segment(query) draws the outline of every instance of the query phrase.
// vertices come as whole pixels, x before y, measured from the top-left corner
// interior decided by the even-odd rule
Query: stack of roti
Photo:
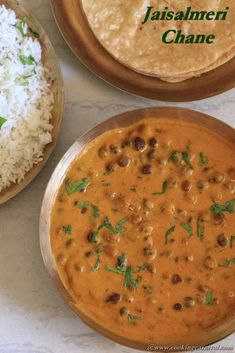
[[[179,82],[202,74],[218,67],[231,59],[235,54],[235,0],[130,0],[81,0],[86,17],[93,32],[99,41],[108,52],[118,61],[134,70],[143,74],[158,77],[165,81],[172,82]],[[148,6],[152,6],[154,10],[164,11],[167,6],[169,11],[186,11],[187,7],[191,7],[193,11],[224,11],[227,6],[229,8],[226,20],[214,21],[199,21],[186,21],[166,20],[148,21],[142,25]],[[163,43],[162,38],[163,34],[170,29],[181,30],[186,36],[190,34],[203,34],[207,35],[211,34],[215,35],[214,44],[167,44]]]

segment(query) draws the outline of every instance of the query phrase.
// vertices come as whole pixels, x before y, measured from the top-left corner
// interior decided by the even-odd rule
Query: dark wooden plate
[[[84,65],[101,78],[112,85],[122,90],[139,96],[166,101],[191,101],[205,98],[216,95],[232,88],[235,86],[235,57],[231,60],[219,67],[199,77],[190,79],[179,83],[171,83],[165,82],[155,77],[151,77],[134,71],[115,60],[103,47],[95,37],[90,27],[84,14],[80,0],[51,0],[52,9],[58,26],[65,40],[74,53],[81,61]]]

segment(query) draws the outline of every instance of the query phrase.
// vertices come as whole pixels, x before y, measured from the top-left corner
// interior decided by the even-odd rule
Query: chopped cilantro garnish
[[[95,272],[98,270],[99,270],[100,266],[101,259],[100,258],[100,252],[101,254],[103,250],[101,249],[103,248],[97,247],[95,251],[96,255],[96,261],[92,268],[92,271]]]
[[[221,214],[219,215],[224,216],[223,212],[233,213],[234,211],[235,199],[233,199],[228,201],[223,205],[224,204],[219,204],[215,203],[210,207],[210,211],[211,211],[215,214]]]
[[[108,272],[112,272],[117,274],[122,275],[124,274],[126,270],[125,268],[116,267],[108,266],[109,265],[105,266],[105,270]]]
[[[218,266],[224,267],[228,267],[235,264],[235,258],[233,258],[229,260],[226,260],[222,263]]]
[[[177,226],[173,226],[167,230],[164,237],[164,241],[165,245],[168,244],[169,237],[171,234],[172,233],[173,233],[176,227]]]
[[[19,85],[22,86],[28,86],[29,84],[29,83],[28,79],[32,77],[33,75],[34,74],[31,74],[27,75],[23,75],[19,76]]]
[[[0,116],[0,130],[1,128],[4,124],[5,122],[6,124],[7,119],[5,119],[5,118]]]
[[[25,86],[25,87],[29,85],[29,81],[27,80],[19,80],[19,85],[21,86]]]
[[[204,225],[200,218],[201,217],[198,217],[197,222],[197,236],[202,242],[204,239]]]
[[[135,315],[128,314],[128,322],[131,323],[137,320],[140,320],[143,319],[139,316],[133,316]]]
[[[27,33],[25,30],[27,28],[25,27],[26,23],[25,20],[20,20],[15,26],[19,31],[22,36],[22,37],[26,37]]]
[[[28,29],[31,34],[36,38],[40,38],[40,37],[39,33],[35,31],[30,27]]]
[[[170,154],[169,159],[169,160],[175,162],[173,163],[178,163],[179,161],[179,152],[178,151],[174,151]]]
[[[143,271],[149,268],[149,264],[147,263],[143,263],[143,265],[141,265],[137,266],[137,268],[135,272],[138,272]]]
[[[20,62],[24,65],[34,65],[36,63],[34,57],[31,55],[27,56],[23,55],[20,55],[19,58]]]
[[[91,233],[90,242],[96,244],[100,241],[99,240],[100,235],[98,231],[94,231]]]
[[[168,185],[168,181],[164,181],[162,185],[162,191],[160,192],[154,192],[153,195],[162,195],[167,191]]]
[[[88,201],[79,201],[81,202],[77,202],[76,205],[78,208],[83,209],[90,206],[90,202]]]
[[[115,233],[115,230],[110,221],[108,217],[105,217],[104,221],[103,222],[99,227],[99,229],[102,229],[103,227],[109,230],[110,233],[113,234]]]
[[[105,217],[103,224],[100,225],[98,229],[104,228],[108,229],[111,234],[119,234],[123,233],[126,229],[124,226],[124,222],[125,224],[128,220],[128,217],[125,217],[121,219],[121,220],[117,222],[115,226],[112,225],[108,217]]]
[[[208,160],[204,153],[202,152],[200,152],[199,155],[199,164],[202,166],[206,166],[208,164]]]
[[[93,267],[92,266],[92,271],[95,272],[99,269],[100,263],[100,258],[97,254],[97,258],[95,263]]]
[[[126,268],[127,262],[127,256],[124,254],[123,254],[117,258],[117,268],[124,269]]]
[[[232,248],[233,247],[233,243],[235,240],[235,235],[232,235],[230,238],[230,247]]]
[[[21,78],[25,80],[33,76],[33,74],[28,74],[30,75],[24,75],[20,76]]]
[[[123,225],[127,222],[129,218],[127,217],[122,218],[120,221],[119,220],[116,224],[115,229],[115,233],[119,233],[117,234],[124,232],[126,229]]]
[[[99,208],[95,205],[91,204],[92,212],[92,214],[94,218],[98,218],[100,216],[100,212]]]
[[[63,226],[63,230],[65,234],[71,234],[72,232],[72,226],[73,225],[69,224],[65,226]]]
[[[137,192],[137,190],[135,186],[132,186],[130,189],[130,191],[135,192]]]
[[[98,218],[100,214],[100,210],[99,209],[96,205],[92,204],[88,201],[80,201],[82,202],[77,202],[76,205],[78,208],[82,209],[86,208],[90,206],[92,210],[92,214],[94,218]]]
[[[90,183],[90,181],[86,178],[84,178],[74,183],[72,183],[71,179],[68,179],[65,184],[65,190],[69,196],[70,195],[71,195],[75,192],[81,192],[85,191],[88,186]]]
[[[130,266],[129,265],[126,269],[124,276],[125,276],[124,285],[125,287],[130,288],[132,287],[137,288],[139,284],[140,280],[141,282],[142,277],[139,276],[136,278],[133,277],[134,271],[132,267]]]
[[[209,291],[208,291],[205,296],[204,299],[204,304],[209,305],[213,305],[213,293]]]
[[[193,231],[192,226],[188,223],[183,222],[180,224],[183,229],[191,236],[193,235]]]
[[[107,266],[105,268],[106,271],[116,273],[114,274],[123,275],[124,277],[124,286],[128,288],[132,287],[137,288],[142,278],[141,276],[136,276],[138,277],[134,278],[134,274],[147,269],[149,266],[146,262],[142,265],[136,267],[136,269],[130,266],[127,266],[127,260],[124,254],[123,256],[118,258],[117,267]]]
[[[182,152],[182,158],[186,165],[188,165],[190,169],[193,169],[193,167],[190,161],[189,157],[189,153],[187,151],[183,151],[185,152]]]

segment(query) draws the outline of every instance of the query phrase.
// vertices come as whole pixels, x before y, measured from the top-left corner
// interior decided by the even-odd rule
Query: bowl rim
[[[24,178],[21,182],[17,183],[11,183],[11,185],[0,192],[0,205],[5,203],[14,197],[29,185],[36,177],[41,171],[50,157],[52,153],[56,146],[60,132],[65,110],[65,96],[64,81],[61,68],[60,63],[53,45],[46,31],[41,23],[36,19],[32,13],[19,4],[19,0],[0,0],[0,5],[4,5],[8,8],[12,9],[16,14],[17,18],[27,17],[28,21],[33,24],[43,37],[43,40],[39,41],[42,48],[42,56],[45,50],[45,46],[50,51],[54,66],[58,76],[55,78],[58,82],[58,87],[57,92],[59,104],[59,114],[57,115],[52,112],[52,120],[56,120],[56,124],[52,123],[54,132],[52,130],[52,135],[53,139],[51,143],[47,144],[44,148],[43,156],[41,161],[33,165],[31,169],[25,174]],[[54,101],[53,110],[54,110],[56,105]],[[53,94],[54,98],[55,101],[55,94]]]
[[[50,180],[47,186],[42,203],[39,224],[40,248],[45,267],[54,284],[69,308],[84,322],[90,327],[104,336],[118,343],[129,347],[143,350],[147,350],[148,345],[137,340],[135,341],[128,339],[102,327],[102,325],[93,320],[76,306],[75,300],[60,278],[59,274],[52,251],[50,241],[50,221],[51,213],[56,196],[59,189],[71,164],[91,141],[105,132],[115,128],[128,126],[145,118],[171,118],[174,116],[176,119],[190,122],[196,125],[200,125],[206,127],[215,131],[235,145],[235,129],[229,125],[211,116],[197,111],[184,108],[172,107],[154,107],[152,108],[146,108],[125,112],[105,120],[80,136],[71,146],[60,160],[51,176]],[[215,343],[229,335],[235,331],[235,314],[215,330],[215,334],[210,337],[207,332],[200,342],[196,342],[194,346],[204,346]],[[174,347],[174,343],[168,345]]]

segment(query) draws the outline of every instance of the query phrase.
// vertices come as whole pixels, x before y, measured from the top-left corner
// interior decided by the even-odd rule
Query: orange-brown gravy
[[[188,343],[190,335],[198,335],[217,326],[235,312],[235,180],[234,147],[215,134],[205,128],[181,121],[148,119],[126,128],[112,130],[95,139],[71,166],[57,195],[54,206],[51,227],[51,246],[61,279],[81,311],[110,331],[129,339],[150,343],[157,341],[163,344],[171,342]]]

